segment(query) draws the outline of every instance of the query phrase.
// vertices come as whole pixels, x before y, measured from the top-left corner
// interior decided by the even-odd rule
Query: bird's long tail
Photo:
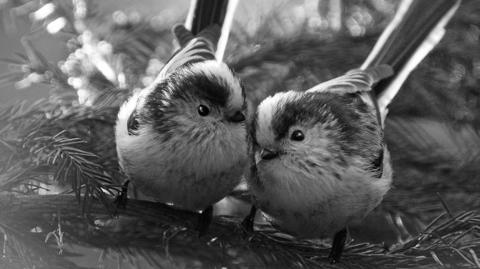
[[[238,0],[191,0],[190,6],[186,21],[184,26],[195,36],[210,26],[215,24],[221,27],[221,33],[216,46],[216,59],[222,61],[225,50],[230,32],[236,7],[238,3]]]
[[[384,118],[387,107],[411,72],[438,43],[445,33],[445,26],[453,15],[460,4],[461,0],[403,0],[400,4],[394,18],[383,32],[361,68],[364,69],[381,64],[386,64],[391,66],[394,72],[393,76],[380,82],[375,86],[374,91],[377,100],[379,112]]]

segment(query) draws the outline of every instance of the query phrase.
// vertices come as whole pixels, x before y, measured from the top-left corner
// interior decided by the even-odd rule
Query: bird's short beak
[[[269,149],[265,148],[261,150],[260,155],[263,160],[270,160],[275,158],[279,156],[279,153],[276,151]]]
[[[245,119],[245,115],[240,111],[236,111],[232,116],[231,114],[228,118],[228,121],[236,123],[243,122]]]

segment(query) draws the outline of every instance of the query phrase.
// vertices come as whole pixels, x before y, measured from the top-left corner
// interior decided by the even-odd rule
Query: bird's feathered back
[[[367,92],[371,90],[374,84],[393,75],[393,70],[390,66],[386,65],[379,65],[363,70],[359,69],[355,69],[348,72],[344,75],[327,81],[319,84],[306,91],[308,92],[340,92],[344,93]]]
[[[182,25],[176,25],[173,29],[174,34],[181,46],[167,62],[165,66],[162,69],[156,80],[158,82],[166,78],[171,73],[180,67],[189,64],[210,60],[215,60],[216,45],[220,36],[220,27],[217,25],[212,25],[201,32],[196,36],[195,36]]]

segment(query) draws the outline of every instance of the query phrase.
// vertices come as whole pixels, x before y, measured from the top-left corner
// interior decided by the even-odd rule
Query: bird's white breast
[[[285,231],[304,238],[318,238],[332,235],[349,224],[362,220],[372,209],[378,205],[390,187],[392,174],[389,161],[389,156],[387,152],[384,158],[388,159],[385,163],[384,172],[382,178],[375,178],[355,168],[349,168],[339,179],[326,173],[322,176],[314,176],[292,169],[292,165],[284,162],[280,159],[272,161],[262,161],[257,165],[260,180],[260,184],[251,183],[250,187],[256,199],[257,206],[264,212],[271,221]]]
[[[141,198],[167,203],[172,203],[181,208],[192,210],[202,210],[206,207],[218,201],[228,194],[240,181],[246,165],[246,153],[245,132],[244,128],[239,130],[235,137],[224,137],[230,143],[222,143],[223,139],[212,139],[203,143],[192,145],[185,141],[177,141],[161,143],[157,134],[147,126],[139,129],[139,135],[130,136],[125,131],[119,129],[125,124],[117,124],[117,151],[121,166],[129,176],[133,187],[141,194]]]

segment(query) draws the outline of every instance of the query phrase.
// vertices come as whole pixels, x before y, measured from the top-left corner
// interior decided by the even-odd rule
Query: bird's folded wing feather
[[[200,62],[208,60],[215,60],[215,51],[217,42],[220,35],[220,27],[217,25],[213,25],[200,32],[197,36],[193,36],[193,34],[182,25],[176,25],[173,30],[175,36],[182,47],[174,53],[174,55],[170,58],[162,69],[156,81],[166,78],[169,74],[173,72],[178,68],[185,65],[197,62]]]
[[[337,93],[340,94],[362,92],[367,92],[371,90],[373,85],[379,81],[392,75],[394,71],[387,65],[380,65],[374,67],[363,70],[357,69],[352,70],[348,72],[344,75],[330,80],[317,85],[306,91],[307,93],[316,92],[320,93],[323,92]]]

